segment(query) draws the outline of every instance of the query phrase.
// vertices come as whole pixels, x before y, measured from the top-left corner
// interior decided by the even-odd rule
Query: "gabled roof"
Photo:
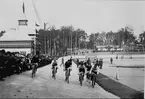
[[[25,26],[21,26],[23,27],[16,30],[11,30],[5,33],[4,33],[2,37],[0,37],[0,41],[9,41],[22,40],[32,40],[30,36],[27,35],[33,31],[31,31]]]

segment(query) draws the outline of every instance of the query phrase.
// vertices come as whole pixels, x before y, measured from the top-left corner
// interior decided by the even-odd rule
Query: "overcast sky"
[[[89,34],[93,32],[108,31],[113,30],[111,31],[116,31],[121,28],[126,27],[124,26],[128,25],[134,28],[135,32],[136,36],[137,35],[142,32],[145,28],[145,1],[129,1],[109,0],[57,0],[34,0],[36,5],[37,10],[41,21],[41,25],[44,22],[49,22],[50,25],[55,25],[57,29],[64,25],[72,25],[76,30],[76,28],[80,28],[84,30]],[[22,11],[22,0],[0,0],[0,30],[7,29],[12,27],[16,27],[17,23],[17,21],[21,15]],[[32,0],[24,0],[25,4],[25,8],[27,17],[31,25],[36,20],[36,16],[34,12],[34,8],[32,2]]]

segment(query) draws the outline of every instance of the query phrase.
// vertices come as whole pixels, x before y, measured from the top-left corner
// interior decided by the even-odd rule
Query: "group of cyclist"
[[[83,72],[83,76],[86,74],[86,77],[88,80],[92,80],[92,76],[94,74],[96,75],[99,74],[99,70],[102,69],[102,64],[99,64],[98,59],[94,59],[94,62],[93,63],[91,62],[90,58],[88,58],[86,61],[81,61],[79,62],[78,58],[77,61],[78,63],[77,64],[78,66],[77,66],[79,70],[79,73]],[[103,59],[100,59],[100,60],[103,60]],[[94,63],[94,64],[93,64]]]
[[[62,66],[63,64],[63,70],[66,71],[68,70],[69,74],[70,77],[70,73],[72,69],[72,57],[69,59],[64,63],[64,58],[62,58],[62,63],[59,65]],[[52,77],[54,77],[54,73],[57,73],[58,66],[57,61],[57,59],[55,57],[54,60],[52,64]],[[55,70],[56,72],[54,72]]]
[[[92,75],[96,75],[99,74],[99,69],[102,69],[103,61],[103,59],[98,60],[100,59],[94,59],[94,60],[92,63],[89,57],[86,61],[79,61],[79,59],[77,59],[77,63],[78,73],[79,71],[78,75],[80,75],[80,73],[83,73],[83,81],[84,79],[85,73],[86,75],[87,81],[92,80]],[[63,69],[66,73],[68,69],[69,73],[69,77],[70,75],[70,73],[72,69],[72,57],[69,58],[71,59],[69,59],[65,62],[64,63],[64,58],[62,58],[62,62],[60,66],[64,65],[63,66]],[[57,73],[58,65],[56,59],[54,59],[54,62],[52,64],[52,69],[56,69],[53,67],[57,67],[56,70]],[[66,81],[66,78],[65,79]]]

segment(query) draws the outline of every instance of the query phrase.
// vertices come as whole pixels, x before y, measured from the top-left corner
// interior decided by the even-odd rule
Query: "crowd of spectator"
[[[28,70],[31,70],[32,69],[31,64],[31,60],[33,56],[31,54],[23,55],[18,52],[8,52],[10,51],[6,52],[5,50],[0,50],[0,79],[2,80],[6,77],[10,76],[14,74],[19,74]],[[52,62],[52,58],[50,56],[40,55],[39,54],[39,58],[40,60],[38,68],[46,65],[51,63]]]

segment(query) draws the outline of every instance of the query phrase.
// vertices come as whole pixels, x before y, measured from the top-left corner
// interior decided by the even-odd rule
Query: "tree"
[[[139,34],[139,36],[140,42],[139,40],[140,44],[141,44],[145,45],[145,30],[143,33]]]
[[[0,37],[4,35],[3,34],[7,31],[4,30],[2,31],[0,31]]]
[[[52,54],[57,55],[61,53],[66,53],[68,48],[75,48],[75,47],[79,48],[79,45],[82,49],[83,48],[86,46],[86,41],[87,33],[83,30],[78,28],[76,31],[73,27],[74,26],[63,26],[59,29],[55,29],[57,28],[53,27],[48,30],[42,30],[44,29],[39,30],[39,40],[42,46],[41,50],[42,50],[43,53],[47,53],[49,52],[48,49],[51,49],[51,53],[54,53]],[[80,38],[82,38],[82,40],[80,43]]]
[[[117,41],[116,45],[117,44],[121,47],[123,45],[127,45],[134,42],[136,38],[134,35],[134,32],[132,31],[134,31],[131,27],[127,26],[125,28],[121,28],[115,35],[115,38],[113,42],[115,43],[115,41]]]
[[[134,31],[133,28],[129,27],[131,26],[127,26],[125,27],[125,31],[124,36],[125,34],[124,38],[124,42],[125,44],[129,44],[134,42],[136,38],[134,35]]]
[[[94,39],[95,39],[94,43],[98,45],[100,45],[99,38],[100,33],[98,32],[93,35],[95,36]]]
[[[115,38],[115,34],[111,31],[109,32],[107,32],[106,35],[106,44],[109,45],[113,45],[113,42]]]
[[[78,44],[79,46],[77,47],[84,48],[85,48],[86,41],[87,35],[87,34],[84,30],[80,29],[77,29],[76,32]]]
[[[94,49],[95,39],[95,34],[92,33],[89,37],[88,47],[92,49]]]
[[[107,33],[104,32],[100,33],[98,38],[97,41],[98,41],[100,45],[105,45],[106,41],[106,34]]]

